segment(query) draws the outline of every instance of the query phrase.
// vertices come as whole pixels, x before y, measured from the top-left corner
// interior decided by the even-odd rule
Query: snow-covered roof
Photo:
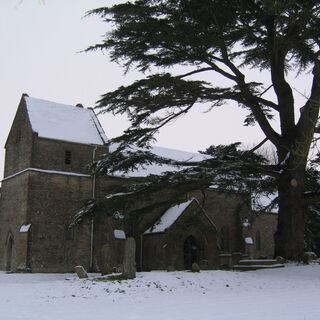
[[[144,234],[148,234],[159,233],[164,232],[172,226],[175,222],[183,213],[187,208],[195,199],[196,198],[192,198],[192,199],[174,206],[168,209],[155,224],[144,232]]]
[[[24,97],[31,125],[33,131],[38,133],[39,137],[65,141],[86,144],[101,145],[105,144],[108,140],[93,110],[75,106],[62,104],[31,97],[25,95]]]
[[[152,153],[156,155],[164,158],[171,159],[177,161],[184,161],[186,162],[191,161],[201,161],[209,158],[210,156],[194,152],[190,152],[161,147],[153,146],[150,151]],[[120,172],[117,172],[113,175],[117,176],[128,177],[145,177],[151,174],[158,175],[164,172],[169,171],[177,171],[180,169],[174,166],[155,164],[145,165],[137,170],[129,172],[124,174]],[[109,152],[114,152],[118,146],[117,144],[111,144],[109,148]]]

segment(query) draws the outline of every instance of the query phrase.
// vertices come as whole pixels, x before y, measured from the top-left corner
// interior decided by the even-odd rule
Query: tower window
[[[65,151],[65,164],[69,165],[70,163],[71,165],[71,151],[67,151],[69,150]]]

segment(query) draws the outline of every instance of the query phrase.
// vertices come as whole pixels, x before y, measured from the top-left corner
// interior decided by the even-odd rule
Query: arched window
[[[255,237],[256,243],[256,248],[259,252],[261,249],[261,235],[259,230],[257,230],[256,233]]]
[[[220,243],[221,251],[224,251],[229,252],[230,250],[229,232],[229,228],[226,226],[225,226],[221,228],[220,235]]]
[[[10,232],[7,238],[6,247],[6,271],[12,271],[13,263],[13,251],[14,243],[13,236]]]

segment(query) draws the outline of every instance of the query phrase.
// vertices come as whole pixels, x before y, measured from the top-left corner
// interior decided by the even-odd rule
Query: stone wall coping
[[[86,174],[71,172],[61,171],[49,170],[34,168],[27,168],[23,170],[9,176],[5,177],[2,181],[5,181],[10,179],[14,177],[29,171],[34,172],[46,173],[51,174],[55,174],[71,176],[86,177],[91,177],[90,175]]]

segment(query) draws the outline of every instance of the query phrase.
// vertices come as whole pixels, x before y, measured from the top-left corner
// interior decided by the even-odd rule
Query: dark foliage
[[[126,72],[135,69],[151,75],[128,86],[103,95],[96,105],[99,111],[128,115],[132,125],[122,135],[113,141],[119,143],[119,150],[109,158],[96,164],[95,168],[99,173],[125,172],[140,165],[156,162],[185,168],[156,177],[149,177],[148,183],[137,188],[147,192],[157,184],[167,187],[170,181],[180,181],[181,191],[191,176],[196,181],[195,186],[205,188],[213,182],[219,181],[219,187],[227,188],[231,181],[241,181],[250,191],[255,188],[247,186],[248,181],[259,181],[265,188],[270,180],[269,189],[277,187],[279,195],[279,223],[276,238],[276,254],[297,259],[303,251],[305,218],[304,209],[312,200],[317,200],[317,194],[305,196],[309,186],[306,173],[308,155],[317,126],[320,96],[320,74],[319,63],[320,35],[320,1],[306,0],[296,1],[250,0],[138,0],[90,11],[87,15],[97,15],[114,27],[100,44],[90,47],[87,51],[100,50],[107,51],[112,60],[122,65]],[[175,163],[167,159],[156,157],[147,151],[139,150],[135,153],[127,150],[132,145],[146,149],[154,139],[154,134],[165,125],[186,113],[199,103],[214,107],[222,107],[229,101],[233,101],[249,112],[245,120],[246,125],[258,124],[269,141],[275,146],[279,164],[273,168],[250,152],[239,151],[236,145],[208,148],[206,153],[212,156],[200,163]],[[297,74],[310,72],[313,81],[305,104],[300,106],[299,118],[295,119],[296,102],[294,101],[293,88],[287,79],[287,74],[293,71]],[[265,81],[258,76],[255,82],[246,79],[245,68],[267,71],[271,76]],[[212,76],[212,83],[203,81],[203,73],[222,76],[227,80],[228,85],[222,86]],[[280,120],[280,130],[276,131],[270,122],[275,114]],[[276,99],[265,98],[266,92],[272,92]]]

